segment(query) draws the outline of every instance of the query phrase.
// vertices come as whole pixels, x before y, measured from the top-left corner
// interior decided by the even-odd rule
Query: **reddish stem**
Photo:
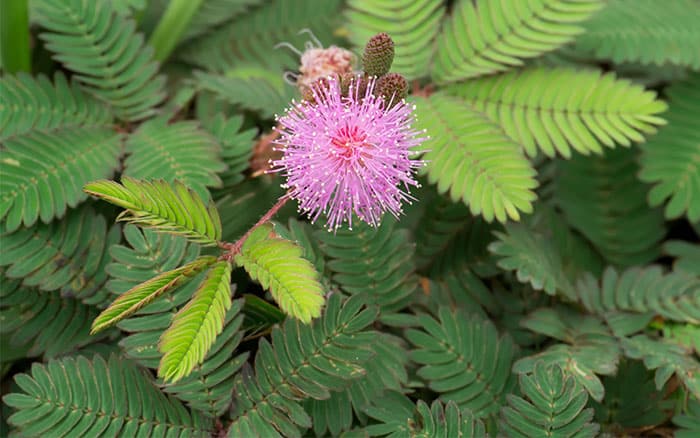
[[[285,194],[251,227],[245,234],[234,243],[222,242],[218,245],[222,248],[228,251],[220,257],[225,260],[230,261],[239,253],[243,245],[252,232],[259,227],[272,219],[272,218],[285,204],[290,199],[289,194]]]

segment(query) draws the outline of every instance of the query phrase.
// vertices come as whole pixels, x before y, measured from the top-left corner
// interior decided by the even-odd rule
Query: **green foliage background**
[[[696,0],[110,0],[33,0],[1,2],[2,74],[0,81],[0,366],[3,400],[1,434],[19,437],[98,436],[257,436],[586,437],[606,434],[700,436],[700,3]],[[311,38],[308,30],[324,44],[360,50],[372,35],[386,31],[397,43],[393,70],[409,78],[419,126],[428,130],[420,188],[400,221],[387,217],[377,229],[361,225],[332,234],[298,216],[291,204],[250,237],[233,264],[214,258],[217,242],[238,240],[283,193],[279,177],[259,171],[274,119],[298,93],[282,76],[299,68],[299,56],[275,45],[284,41],[301,50]],[[102,178],[124,183],[91,183],[87,191],[113,201],[127,212],[88,197],[82,187]]]

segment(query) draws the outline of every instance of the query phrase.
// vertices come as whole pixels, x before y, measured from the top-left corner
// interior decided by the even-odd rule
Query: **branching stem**
[[[226,242],[220,242],[219,247],[227,251],[221,256],[221,259],[226,260],[230,262],[240,251],[243,245],[252,232],[260,226],[271,220],[274,216],[285,204],[290,199],[289,192],[281,197],[245,234],[234,243]]]

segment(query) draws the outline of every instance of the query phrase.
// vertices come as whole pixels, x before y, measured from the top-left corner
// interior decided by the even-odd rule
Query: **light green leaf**
[[[435,94],[428,98],[416,98],[418,119],[415,126],[426,129],[431,138],[420,146],[428,151],[423,158],[428,162],[425,169],[430,183],[437,183],[438,192],[443,193],[448,191],[453,201],[461,200],[470,207],[472,214],[480,214],[489,222],[496,220],[504,223],[508,218],[519,220],[521,212],[530,213],[536,196],[533,190],[537,185],[534,169],[522,152],[521,147],[509,137],[502,129],[479,112],[474,110],[463,100],[441,94]]]
[[[231,265],[226,261],[219,261],[212,266],[201,284],[188,304],[175,315],[171,326],[162,334],[159,344],[159,350],[163,355],[158,371],[158,375],[167,381],[175,382],[190,374],[196,365],[202,362],[212,345],[223,328],[225,315],[232,303],[230,278],[231,274]]]
[[[302,257],[303,249],[294,243],[280,238],[274,233],[272,225],[266,223],[252,232],[243,245],[239,254],[234,257],[237,265],[243,267],[253,279],[259,282],[265,289],[269,289],[274,299],[285,313],[306,323],[319,316],[324,303],[324,291],[318,280],[318,274],[311,263]]]
[[[221,223],[218,212],[212,202],[207,207],[199,196],[179,181],[169,184],[162,180],[145,181],[123,176],[121,185],[115,181],[101,180],[86,184],[84,191],[126,209],[117,219],[120,220],[155,229],[155,230],[185,236],[191,241],[207,245],[215,245],[221,237]]]
[[[522,145],[529,156],[536,156],[539,149],[547,156],[552,157],[558,154],[566,158],[572,157],[572,149],[582,154],[601,153],[604,147],[614,148],[617,144],[629,147],[633,142],[643,142],[646,136],[656,133],[656,126],[666,124],[658,115],[667,109],[666,103],[657,99],[657,94],[625,79],[619,79],[612,73],[603,73],[599,71],[564,68],[529,68],[520,71],[478,79],[448,87],[448,92],[463,98],[465,102],[502,127],[506,134]]]
[[[182,285],[203,270],[215,262],[216,258],[212,256],[203,256],[175,270],[165,272],[149,280],[134,287],[119,297],[94,320],[91,331],[95,333],[115,324],[121,320],[129,316],[154,300],[164,293]]]
[[[451,17],[446,21],[438,38],[433,70],[433,76],[439,84],[502,71],[523,65],[523,60],[535,57],[564,45],[584,31],[579,25],[604,5],[603,0],[542,0],[534,1],[512,0],[459,0],[454,4]]]

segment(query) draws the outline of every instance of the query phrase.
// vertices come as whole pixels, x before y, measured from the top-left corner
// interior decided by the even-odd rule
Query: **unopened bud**
[[[395,52],[394,43],[390,36],[385,33],[379,33],[371,38],[366,45],[364,51],[362,59],[364,71],[366,75],[380,77],[389,72],[393,61]]]
[[[388,105],[392,106],[407,96],[408,88],[408,82],[400,73],[388,73],[380,78],[377,82],[375,94],[382,97]]]

